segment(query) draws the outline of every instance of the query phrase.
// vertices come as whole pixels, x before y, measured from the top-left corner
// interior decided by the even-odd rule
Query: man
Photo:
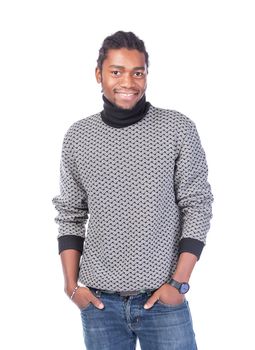
[[[193,269],[204,247],[212,216],[213,197],[207,178],[208,172],[206,158],[194,122],[177,111],[157,108],[146,101],[145,93],[147,85],[148,55],[143,41],[131,32],[119,31],[105,39],[99,53],[95,75],[102,88],[104,105],[101,112],[75,122],[66,132],[63,143],[60,173],[60,194],[52,199],[59,213],[55,220],[59,225],[58,241],[65,282],[65,292],[80,309],[83,326],[85,346],[89,350],[124,350],[135,349],[136,340],[139,339],[142,350],[163,350],[167,349],[184,350],[197,349],[189,307],[185,295],[189,288],[189,280]],[[85,235],[85,225],[89,216],[88,229]]]

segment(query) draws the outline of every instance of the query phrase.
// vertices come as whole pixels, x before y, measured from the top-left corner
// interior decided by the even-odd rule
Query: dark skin
[[[130,109],[135,106],[137,102],[141,99],[145,92],[147,87],[147,77],[148,71],[145,60],[144,54],[136,50],[130,50],[124,48],[120,49],[112,49],[108,51],[107,58],[103,61],[102,71],[97,67],[95,73],[97,82],[101,84],[103,92],[107,99],[118,106],[125,109]],[[68,249],[60,253],[65,283],[65,292],[70,296],[77,283],[78,277],[79,263],[81,254],[78,250]],[[146,304],[148,308],[152,307],[155,302],[159,299],[162,303],[174,305],[181,304],[184,300],[184,296],[179,293],[177,289],[166,283],[164,283],[147,299]],[[178,263],[175,272],[172,277],[179,282],[188,282],[197,260],[196,256],[188,252],[183,252],[179,257]],[[100,304],[104,307],[103,303],[86,287],[79,287],[74,296],[73,301],[80,309],[85,307],[91,302],[95,307],[100,308]]]
[[[107,99],[118,106],[125,109],[130,109],[135,106],[137,102],[141,99],[145,92],[147,85],[147,68],[144,54],[136,50],[129,50],[125,48],[120,49],[112,49],[108,51],[107,56],[103,63],[102,70],[96,68],[96,81],[101,84],[103,92]]]

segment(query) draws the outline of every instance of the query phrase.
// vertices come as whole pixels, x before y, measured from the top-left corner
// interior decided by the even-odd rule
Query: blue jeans
[[[121,296],[117,294],[108,294],[94,288],[89,287],[93,294],[102,300],[105,307],[101,309],[96,308],[91,302],[80,311],[82,320],[84,341],[87,350],[136,350],[137,337],[139,339],[141,350],[196,350],[197,348],[193,329],[191,316],[187,300],[185,299],[183,303],[179,305],[173,305],[165,304],[158,300],[150,309],[144,309],[143,305],[153,292],[149,291],[135,295],[129,296]]]

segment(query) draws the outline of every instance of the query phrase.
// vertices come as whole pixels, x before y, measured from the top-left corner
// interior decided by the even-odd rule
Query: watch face
[[[180,293],[183,294],[187,293],[189,289],[189,284],[187,283],[182,283],[181,287],[180,288]]]

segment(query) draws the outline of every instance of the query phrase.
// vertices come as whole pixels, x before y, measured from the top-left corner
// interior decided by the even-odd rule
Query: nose
[[[120,83],[120,86],[123,88],[129,89],[134,87],[135,85],[133,79],[133,77],[129,74],[123,74],[122,79]]]

